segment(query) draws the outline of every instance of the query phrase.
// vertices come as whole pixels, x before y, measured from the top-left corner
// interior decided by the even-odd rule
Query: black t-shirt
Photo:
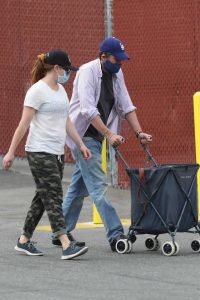
[[[106,125],[109,116],[111,111],[114,104],[113,81],[112,83],[112,74],[105,72],[103,72],[103,74],[101,84],[101,88],[100,95],[97,107],[100,114],[100,116],[104,124]],[[102,134],[96,130],[92,124],[91,124],[84,135],[86,137],[91,137],[97,140],[102,142],[104,138]]]

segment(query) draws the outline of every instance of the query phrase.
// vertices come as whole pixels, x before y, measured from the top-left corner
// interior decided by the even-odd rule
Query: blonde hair
[[[34,64],[33,68],[31,72],[32,80],[31,79],[32,83],[33,84],[37,82],[44,77],[45,77],[46,73],[52,69],[53,69],[54,66],[49,64],[46,64],[44,63],[45,55],[44,53],[37,55],[37,59]]]

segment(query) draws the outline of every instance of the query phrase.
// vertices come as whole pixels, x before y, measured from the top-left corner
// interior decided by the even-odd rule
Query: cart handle
[[[158,167],[158,165],[154,158],[150,152],[146,144],[142,144],[141,142],[141,145],[146,153],[149,161],[152,161],[155,167]]]
[[[129,165],[128,164],[124,158],[121,153],[117,148],[113,146],[113,147],[115,151],[116,156],[120,157],[120,158],[124,164],[126,168],[126,169],[130,169]]]
[[[147,144],[143,144],[141,143],[142,148],[143,148],[147,155],[149,161],[152,161],[155,167],[158,167],[158,165],[154,158],[153,157],[148,148],[146,145]],[[126,169],[130,169],[130,168],[128,164],[124,158],[121,153],[117,148],[113,146],[114,150],[115,150],[116,156],[120,157],[120,158],[124,164],[126,168]]]

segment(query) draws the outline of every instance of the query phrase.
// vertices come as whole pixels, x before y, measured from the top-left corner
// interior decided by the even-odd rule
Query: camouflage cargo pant
[[[33,233],[43,214],[45,210],[46,210],[50,223],[53,234],[55,237],[66,232],[62,209],[63,193],[61,181],[63,176],[64,164],[64,155],[60,156],[57,155],[39,152],[27,152],[27,157],[30,168],[34,179],[36,184],[36,193],[33,199],[30,207],[27,214],[22,233],[29,238],[31,238]]]

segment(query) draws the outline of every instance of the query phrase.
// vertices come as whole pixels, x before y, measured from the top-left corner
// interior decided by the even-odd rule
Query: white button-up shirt
[[[70,106],[69,115],[71,120],[75,126],[82,139],[91,122],[93,118],[100,114],[97,108],[98,103],[100,95],[101,87],[101,83],[102,73],[100,60],[97,59],[92,61],[81,66],[79,70],[76,75],[73,85],[73,90],[72,97],[70,102]],[[120,119],[124,119],[126,114],[135,110],[136,108],[133,104],[130,97],[128,92],[124,81],[124,77],[121,68],[120,71],[113,75],[113,82],[114,104],[108,119],[106,125],[112,132],[117,133],[119,132],[120,124]],[[66,143],[68,147],[73,150],[77,147],[68,134],[67,136]]]

